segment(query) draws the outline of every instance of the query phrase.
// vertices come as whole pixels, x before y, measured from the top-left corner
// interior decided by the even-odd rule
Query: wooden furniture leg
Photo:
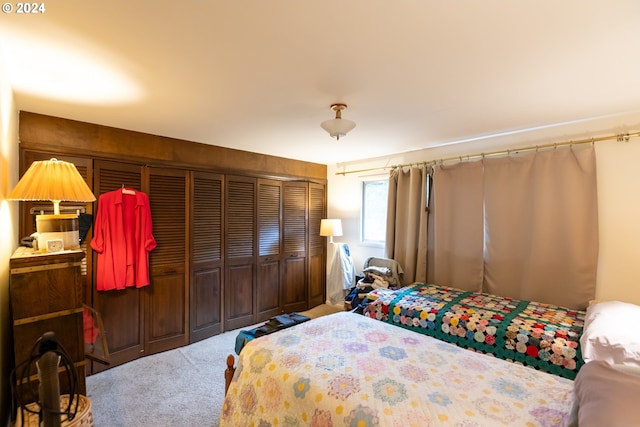
[[[235,366],[234,368],[235,361],[235,357],[231,354],[230,353],[227,357],[226,361],[227,367],[224,374],[225,376],[225,395],[230,385],[232,379],[235,372]]]

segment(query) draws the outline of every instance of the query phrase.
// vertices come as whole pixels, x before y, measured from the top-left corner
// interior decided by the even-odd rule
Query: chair
[[[374,272],[378,269],[390,269],[390,275],[387,279],[390,287],[401,287],[405,285],[403,275],[404,273],[402,268],[397,261],[392,259],[376,257],[370,257],[365,260],[363,267],[363,273],[366,273],[368,270]]]
[[[363,267],[363,271],[364,275],[358,280],[356,286],[351,289],[344,302],[345,310],[349,311],[353,311],[361,313],[365,305],[370,302],[366,296],[371,291],[376,287],[376,284],[370,275],[375,275],[388,283],[386,287],[395,289],[404,286],[403,271],[399,263],[392,259],[376,257],[370,257],[365,260]]]

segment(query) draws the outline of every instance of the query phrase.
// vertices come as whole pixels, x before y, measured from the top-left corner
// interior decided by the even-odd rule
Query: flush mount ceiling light
[[[356,126],[355,122],[348,120],[342,119],[341,114],[342,110],[347,108],[347,104],[332,104],[331,108],[335,113],[335,118],[333,119],[324,121],[320,124],[323,129],[328,132],[330,136],[338,140],[343,137],[349,132]]]

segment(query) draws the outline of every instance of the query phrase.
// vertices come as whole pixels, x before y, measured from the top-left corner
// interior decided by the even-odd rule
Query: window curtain
[[[598,250],[598,228],[595,150],[592,144],[484,159],[480,161],[435,167],[433,177],[433,199],[430,211],[428,280],[432,283],[515,298],[554,304],[576,309],[584,309],[595,296]]]
[[[585,308],[595,296],[598,250],[598,216],[595,150],[592,144],[567,148],[560,148],[526,154],[483,160],[484,171],[485,248],[484,292],[522,299],[551,303],[572,308]]]
[[[411,167],[407,170],[397,169],[391,172],[388,183],[388,195],[386,245],[385,250],[387,258],[394,259],[404,269],[404,283],[410,283],[415,281],[426,282],[427,254],[427,178],[428,174],[426,166]]]
[[[482,162],[476,162],[434,166],[433,179],[433,197],[430,207],[430,257],[428,278],[431,283],[477,292],[482,291],[483,275],[483,243],[484,239]]]

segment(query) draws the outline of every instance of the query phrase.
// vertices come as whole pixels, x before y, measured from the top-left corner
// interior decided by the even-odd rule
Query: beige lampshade
[[[11,200],[38,201],[48,200],[54,203],[55,214],[59,214],[59,201],[94,202],[96,198],[87,185],[73,163],[53,159],[42,161],[34,161],[7,198]]]
[[[341,220],[339,219],[322,219],[320,226],[320,236],[342,236],[343,234]]]
[[[83,202],[91,202],[97,200],[73,163],[53,159],[42,161],[34,161],[7,198],[11,200],[34,201],[51,201],[54,206],[54,215],[36,215],[37,247],[42,252],[55,252],[66,249],[74,249],[79,248],[78,216],[74,214],[61,215],[59,205],[61,201]]]

